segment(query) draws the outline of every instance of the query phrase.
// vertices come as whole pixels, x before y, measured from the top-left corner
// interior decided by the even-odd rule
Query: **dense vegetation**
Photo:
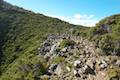
[[[82,29],[82,27],[69,24],[69,23],[61,21],[61,20],[55,18],[47,17],[41,14],[39,14],[29,11],[23,9],[15,6],[13,6],[10,4],[1,0],[0,1],[0,63],[1,79],[4,80],[8,80],[21,79],[23,80],[24,76],[27,76],[26,79],[30,79],[34,78],[35,75],[42,74],[44,73],[44,69],[40,70],[34,70],[34,66],[39,65],[45,66],[43,68],[47,66],[48,65],[43,64],[42,59],[41,59],[38,57],[36,57],[37,53],[37,49],[40,44],[48,35],[56,33],[61,33],[65,32],[74,27],[75,28],[79,27],[79,29]],[[33,70],[34,72],[33,74]]]

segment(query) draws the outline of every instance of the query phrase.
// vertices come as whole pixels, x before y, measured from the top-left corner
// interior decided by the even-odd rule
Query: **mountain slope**
[[[91,33],[90,34],[91,38],[89,38],[96,42],[97,46],[96,44],[96,47],[101,48],[106,55],[111,55],[109,54],[118,55],[120,56],[120,35],[119,37],[120,33],[120,14],[115,14],[117,15],[113,15],[102,20],[97,24],[95,28],[91,29]]]
[[[97,27],[89,28],[81,26],[73,25],[55,18],[48,17],[44,15],[35,13],[16,6],[14,6],[2,0],[0,0],[0,72],[1,70],[0,80],[38,80],[39,77],[35,77],[37,76],[41,76],[45,74],[46,74],[46,70],[50,65],[49,61],[46,61],[44,57],[40,55],[37,49],[37,48],[42,46],[42,42],[47,39],[48,36],[54,34],[60,35],[64,33],[71,34],[72,32],[72,36],[76,37],[77,36],[82,36],[86,38],[86,39],[89,38],[93,43],[95,42],[96,47],[91,48],[97,50],[104,50],[99,53],[102,54],[108,54],[106,55],[112,54],[119,55],[120,49],[119,43],[120,39],[120,15],[114,15],[104,19],[99,22],[96,26]],[[60,48],[59,47],[58,51],[62,48],[66,47],[66,43],[69,47],[71,40],[68,40],[64,42],[63,43]],[[61,58],[57,57],[53,62],[57,63],[58,62],[64,62],[64,59],[60,57]],[[108,28],[102,29],[100,25],[106,24],[110,27]],[[79,55],[75,56],[71,56],[71,57],[78,58]],[[118,57],[116,58],[115,56],[115,60],[119,58]],[[67,64],[67,65],[71,67],[71,65]],[[112,71],[116,73],[116,70]],[[81,51],[83,50],[82,48]],[[70,58],[65,58],[68,59]]]
[[[83,27],[79,26],[72,25],[66,22],[64,22],[60,20],[55,18],[51,18],[43,15],[41,14],[37,14],[33,12],[29,11],[23,9],[12,5],[4,1],[0,0],[0,57],[0,64],[1,74],[3,74],[3,77],[5,72],[5,75],[7,71],[6,79],[16,79],[14,73],[15,72],[17,72],[17,69],[22,63],[23,65],[28,63],[32,60],[34,60],[34,58],[28,58],[29,56],[34,57],[35,57],[37,52],[36,51],[37,48],[40,44],[48,35],[53,34],[62,33],[67,31],[67,32],[72,28],[78,29],[78,27],[82,30],[87,28],[81,28]],[[13,74],[13,76],[11,73],[9,74],[12,70]],[[23,60],[20,64],[18,63],[22,60]],[[37,60],[38,62],[40,61],[38,60]],[[36,63],[34,62],[33,62],[34,64]],[[10,76],[12,75],[12,77]]]

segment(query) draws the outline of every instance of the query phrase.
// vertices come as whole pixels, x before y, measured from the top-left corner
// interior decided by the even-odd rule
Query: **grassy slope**
[[[16,7],[4,2],[1,6],[0,4],[0,47],[0,54],[2,57],[0,58],[1,60],[1,64],[0,70],[2,75],[0,77],[1,80],[9,80],[24,79],[22,78],[29,79],[33,79],[33,78],[35,75],[35,73],[33,73],[35,64],[40,64],[46,67],[46,63],[45,65],[40,57],[37,57],[37,52],[36,50],[39,45],[40,47],[40,44],[46,37],[48,35],[51,33],[55,34],[58,33],[62,33],[67,31],[71,28],[75,28],[79,27],[80,30],[81,29],[80,26],[76,26],[70,24],[54,18],[47,17],[41,14],[36,14],[30,11],[27,11],[21,8]],[[30,67],[30,70],[25,72],[22,72],[21,69],[24,65],[29,65],[28,68]],[[39,69],[43,71],[39,71],[38,69],[40,75],[44,73],[43,69]]]
[[[97,47],[102,48],[104,52],[108,55],[113,53],[115,51],[116,54],[119,55],[120,55],[120,14],[115,14],[117,15],[113,15],[102,20],[96,25],[96,27],[91,29],[91,32],[89,36],[91,36],[91,39],[95,41],[97,45]],[[108,24],[109,25],[110,33],[100,31],[99,33],[95,34],[96,32],[97,31],[101,28],[99,27],[103,24]]]

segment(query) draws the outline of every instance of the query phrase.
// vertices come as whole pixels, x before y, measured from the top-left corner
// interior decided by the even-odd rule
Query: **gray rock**
[[[68,52],[68,47],[66,47],[61,50],[61,51],[65,53]]]
[[[86,63],[88,65],[93,69],[95,69],[96,59],[97,58],[95,58],[91,59],[90,60],[88,59]]]
[[[93,69],[89,66],[88,65],[84,65],[83,69],[82,67],[83,71],[83,74],[90,74],[95,75],[95,73]]]
[[[61,66],[57,64],[51,64],[48,70],[49,75],[50,74],[53,74],[60,75],[62,70],[61,71]]]
[[[59,76],[61,74],[62,70],[60,65],[57,65],[57,67],[54,73]]]
[[[79,72],[77,71],[79,70],[75,70],[73,71],[76,78],[77,77],[81,77]]]
[[[120,60],[117,60],[116,65],[120,67]]]
[[[104,69],[108,67],[108,65],[103,59],[99,65],[101,65],[99,67],[101,68],[99,69]]]
[[[50,75],[53,74],[57,67],[57,64],[51,64],[47,71],[49,75],[50,73]]]
[[[75,62],[74,60],[74,66],[77,68],[81,68],[82,66],[82,62],[80,60],[76,60]]]

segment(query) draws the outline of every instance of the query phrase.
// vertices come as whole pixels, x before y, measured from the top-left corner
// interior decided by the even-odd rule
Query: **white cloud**
[[[94,18],[94,15],[85,15],[75,14],[74,18],[77,19],[83,19],[81,20],[86,19],[90,19]]]
[[[94,15],[86,15],[76,14],[73,16],[61,16],[51,15],[47,15],[55,18],[58,18],[62,20],[66,21],[72,24],[80,25],[92,27],[92,26],[96,26],[94,25],[99,22],[99,18],[98,20]]]

